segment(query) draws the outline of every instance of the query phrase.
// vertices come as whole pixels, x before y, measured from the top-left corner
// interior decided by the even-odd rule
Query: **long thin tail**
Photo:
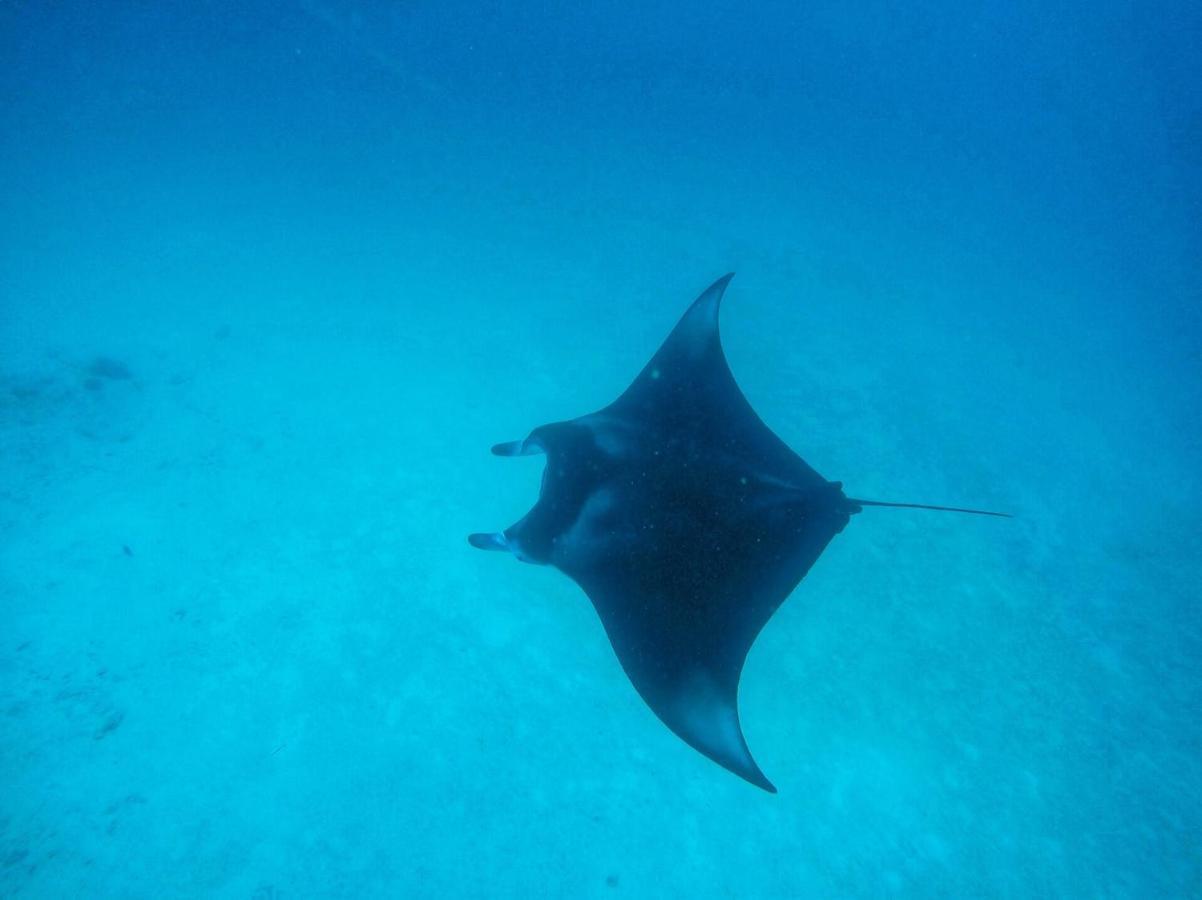
[[[921,504],[886,502],[852,498],[848,498],[851,503],[867,506],[903,508],[912,508],[963,513],[1009,518],[1014,517],[1010,514],[990,511]]]

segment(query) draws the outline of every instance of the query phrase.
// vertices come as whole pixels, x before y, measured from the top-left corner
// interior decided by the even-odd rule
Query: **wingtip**
[[[778,790],[774,784],[772,784],[753,762],[751,771],[742,771],[736,772],[746,781],[770,794],[777,794]]]
[[[685,328],[695,332],[694,340],[707,338],[716,335],[719,311],[725,291],[735,273],[730,272],[717,279],[696,298],[678,324],[677,329]]]
[[[766,777],[751,754],[740,724],[737,706],[737,686],[719,680],[706,671],[692,670],[676,685],[676,689],[659,696],[649,696],[639,688],[648,704],[667,726],[691,747],[734,775],[769,793],[776,793],[777,789]]]
[[[716,280],[701,296],[711,295],[716,293],[719,302],[730,282],[736,276],[734,271],[725,274]]]
[[[699,747],[695,743],[693,746],[714,762],[749,784],[770,794],[778,794],[778,789],[764,774],[751,755],[744,742],[743,752],[734,758],[722,758]]]
[[[749,782],[771,794],[779,793],[776,786],[767,778],[747,748],[745,760],[746,768],[738,773]]]

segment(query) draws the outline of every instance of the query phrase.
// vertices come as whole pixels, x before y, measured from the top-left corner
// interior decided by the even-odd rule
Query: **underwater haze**
[[[24,898],[490,898],[1181,897],[1202,895],[1202,490],[1202,10],[1193,2],[654,3],[5,1],[0,14],[0,896]],[[495,460],[489,446],[605,406],[625,390],[699,291],[732,269],[721,325],[729,367],[761,419],[811,465],[854,497],[1006,510],[1013,520],[878,508],[854,517],[759,636],[743,671],[739,710],[749,746],[780,794],[770,796],[714,764],[667,730],[630,685],[586,596],[562,573],[471,549],[465,536],[514,523],[537,498],[542,459]]]

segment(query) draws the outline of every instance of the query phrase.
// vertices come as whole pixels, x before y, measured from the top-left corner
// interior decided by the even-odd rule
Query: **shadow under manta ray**
[[[724,357],[718,331],[719,304],[732,275],[728,273],[699,296],[631,386],[614,403],[593,414],[536,428],[526,439],[493,446],[497,456],[548,454],[538,501],[525,517],[502,533],[473,533],[468,541],[480,549],[507,550],[525,562],[554,565],[578,583],[593,602],[623,668],[643,699],[666,725],[693,748],[756,786],[776,792],[751,756],[740,727],[736,696],[743,663],[759,632],[834,537],[863,506],[911,507],[998,516],[1006,514],[958,508],[846,498],[840,482],[828,482],[791,450],[757,416],[735,382]]]

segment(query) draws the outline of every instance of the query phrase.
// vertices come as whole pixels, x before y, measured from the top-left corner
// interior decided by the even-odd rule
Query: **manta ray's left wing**
[[[597,610],[622,667],[644,700],[664,723],[695,749],[759,787],[775,791],[752,758],[740,728],[737,701],[739,679],[747,654],[757,635],[849,518],[843,511],[781,500],[759,505],[743,519],[729,514],[721,523],[693,509],[678,517],[659,515],[654,531],[637,528],[645,512],[641,498],[616,496],[605,508],[596,510],[596,520],[578,522],[580,545],[563,547],[554,563],[582,587]]]

